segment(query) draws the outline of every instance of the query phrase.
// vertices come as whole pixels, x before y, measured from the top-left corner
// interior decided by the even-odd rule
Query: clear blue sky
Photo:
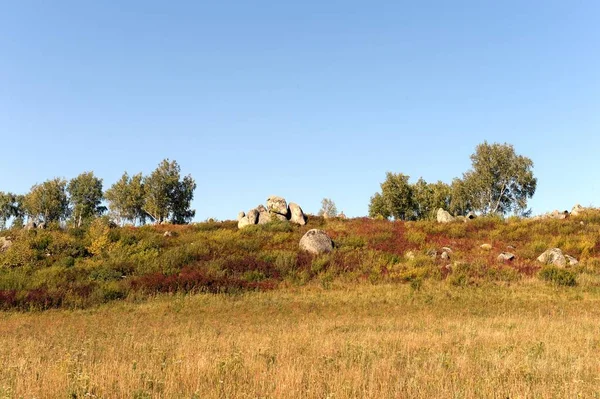
[[[0,190],[25,193],[33,184],[56,176],[70,178],[91,169],[110,187],[124,171],[150,173],[163,158],[175,159],[199,183],[194,202],[198,221],[209,217],[232,218],[276,193],[300,204],[307,212],[317,212],[323,197],[331,197],[348,216],[366,215],[370,196],[378,190],[387,170],[433,181],[450,181],[470,168],[469,156],[480,141],[507,142],[534,161],[539,190],[530,203],[535,213],[570,208],[576,203],[600,205],[600,23],[600,1],[585,1],[334,1],[51,1],[0,1]]]

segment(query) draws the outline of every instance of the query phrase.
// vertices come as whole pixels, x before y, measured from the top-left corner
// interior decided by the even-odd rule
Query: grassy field
[[[143,302],[120,301],[85,310],[51,310],[43,312],[0,312],[0,398],[77,398],[92,397],[115,398],[437,398],[600,398],[600,295],[594,287],[554,287],[530,277],[516,284],[457,287],[429,279],[417,289],[407,284],[334,283],[327,289],[316,283],[271,291],[236,294],[159,295]]]

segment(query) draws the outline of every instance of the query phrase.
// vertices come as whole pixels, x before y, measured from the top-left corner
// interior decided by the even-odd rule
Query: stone
[[[172,237],[173,235],[174,234],[170,231],[165,231],[163,235],[165,237]]]
[[[3,252],[9,249],[12,245],[13,244],[11,240],[5,237],[0,237],[0,252]]]
[[[38,230],[39,229],[46,229],[47,225],[46,222],[42,222],[37,225]],[[165,222],[164,222],[160,224],[165,224]]]
[[[563,268],[567,266],[567,259],[559,248],[552,248],[554,249],[549,249],[539,256],[537,259],[540,262],[547,265],[552,265]]]
[[[237,217],[237,221],[239,221],[244,217],[246,216],[245,212],[241,211],[242,212],[239,212]]]
[[[260,213],[262,212],[266,212],[268,211],[266,207],[263,205],[262,204],[258,205],[255,209]]]
[[[577,204],[572,208],[571,213],[572,216],[577,216],[585,212],[588,209],[578,204]]]
[[[450,255],[453,252],[451,248],[449,247],[442,247],[442,250],[448,252]]]
[[[306,223],[306,217],[301,207],[297,204],[293,202],[289,204],[289,208],[290,222],[301,225],[305,225]]]
[[[475,219],[476,217],[475,213],[471,211],[469,212],[465,215],[466,219],[471,220]]]
[[[36,229],[37,227],[37,223],[31,220],[25,225],[25,229],[28,230]]]
[[[246,215],[238,221],[238,229],[241,229],[250,225],[252,225],[256,224],[248,219],[248,215]]]
[[[450,258],[450,254],[448,252],[444,251],[444,253],[443,251],[440,257],[443,260],[449,260]]]
[[[404,257],[408,260],[413,260],[415,259],[415,255],[413,251],[409,251],[405,253]]]
[[[287,216],[288,210],[288,206],[286,201],[284,198],[277,196],[270,196],[267,200],[267,210],[271,212]]]
[[[347,219],[347,217],[342,210],[341,214],[340,212],[337,217],[340,219]]]
[[[501,262],[512,261],[515,259],[515,255],[509,252],[502,252],[497,258],[498,261]]]
[[[481,250],[482,249],[488,251],[492,249],[492,245],[487,243],[480,245]]]
[[[258,216],[258,224],[261,225],[271,222],[271,213],[269,212],[260,212]]]
[[[283,221],[287,222],[288,220],[287,216],[278,213],[270,212],[271,220],[276,220]]]
[[[565,255],[565,257],[567,261],[569,266],[575,266],[580,263],[579,262],[577,259],[569,255]]]
[[[437,259],[437,250],[433,249],[431,249],[426,252],[426,255],[431,257],[435,259],[436,257]]]
[[[437,212],[437,222],[442,223],[448,223],[454,221],[454,217],[448,212],[441,208],[439,208]]]
[[[334,246],[333,242],[326,232],[322,230],[314,229],[310,229],[301,239],[299,245],[301,250],[304,250],[310,253],[318,255],[318,254],[327,253],[332,251]]]
[[[246,217],[249,224],[254,224],[258,223],[259,216],[259,212],[260,213],[258,209],[252,209],[250,210],[249,210],[245,217]]]

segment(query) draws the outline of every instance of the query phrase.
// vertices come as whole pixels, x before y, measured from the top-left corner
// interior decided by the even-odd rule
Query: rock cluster
[[[562,211],[556,210],[552,211],[552,212],[541,215],[536,216],[532,218],[533,220],[554,219],[560,219],[558,220],[566,219],[570,216],[575,216],[573,217],[579,216],[592,209],[593,208],[588,208],[584,207],[577,203],[570,212],[566,210]]]
[[[329,236],[322,230],[314,229],[310,229],[301,239],[299,245],[301,249],[316,255],[331,252],[334,246],[333,242]]]
[[[270,196],[267,200],[267,206],[260,205],[248,211],[248,213],[240,212],[237,217],[238,223],[238,228],[240,229],[250,225],[261,224],[265,224],[275,220],[286,221],[305,226],[307,218],[302,209],[298,204],[292,203],[288,204],[284,198],[277,196]]]
[[[546,251],[537,258],[538,261],[546,265],[553,265],[562,268],[569,266],[576,266],[579,262],[573,256],[563,254],[562,250],[558,248],[553,248]]]
[[[453,216],[447,211],[442,208],[439,208],[436,215],[437,222],[442,223],[449,223],[455,221],[467,222],[476,218],[475,212],[469,212],[464,216],[461,215],[457,216]]]

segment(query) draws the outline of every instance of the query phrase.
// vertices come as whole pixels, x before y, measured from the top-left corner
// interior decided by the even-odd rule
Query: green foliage
[[[71,206],[73,220],[78,227],[82,225],[83,221],[87,219],[99,216],[107,210],[101,203],[103,198],[102,185],[102,180],[94,176],[93,172],[84,172],[69,182],[67,189],[70,196],[69,199]]]
[[[145,191],[143,182],[143,178],[141,173],[135,175],[130,178],[126,171],[118,181],[106,191],[105,196],[109,203],[109,208],[113,214],[120,223],[126,222],[144,224],[146,220],[147,215],[143,208],[144,206]]]
[[[476,147],[475,153],[471,155],[472,169],[464,174],[463,178],[464,184],[469,191],[471,201],[475,209],[485,213],[498,213],[505,214],[511,212],[518,214],[527,214],[527,200],[532,197],[536,190],[537,180],[532,173],[533,163],[529,158],[516,154],[513,146],[509,144],[488,143],[484,142]]]
[[[60,221],[66,219],[69,213],[69,204],[66,191],[66,182],[64,179],[56,178],[33,186],[28,194],[25,196],[23,205],[25,211],[30,218],[41,220],[47,223]]]
[[[323,198],[321,202],[321,208],[318,213],[319,216],[334,217],[336,217],[338,213],[337,208],[334,201],[329,198]]]
[[[576,279],[576,275],[574,272],[554,266],[549,265],[542,268],[539,273],[539,276],[542,280],[550,282],[557,285],[564,286],[574,286],[577,284]]]
[[[393,217],[397,220],[409,220],[413,218],[414,214],[414,204],[412,196],[412,188],[408,181],[410,176],[402,174],[396,174],[387,172],[385,181],[381,185],[381,194],[377,194],[371,198],[371,204],[369,208],[370,216],[374,217],[378,215],[385,217]]]
[[[12,217],[19,217],[17,196],[11,193],[7,193],[0,191],[0,230],[6,229],[6,222]]]

